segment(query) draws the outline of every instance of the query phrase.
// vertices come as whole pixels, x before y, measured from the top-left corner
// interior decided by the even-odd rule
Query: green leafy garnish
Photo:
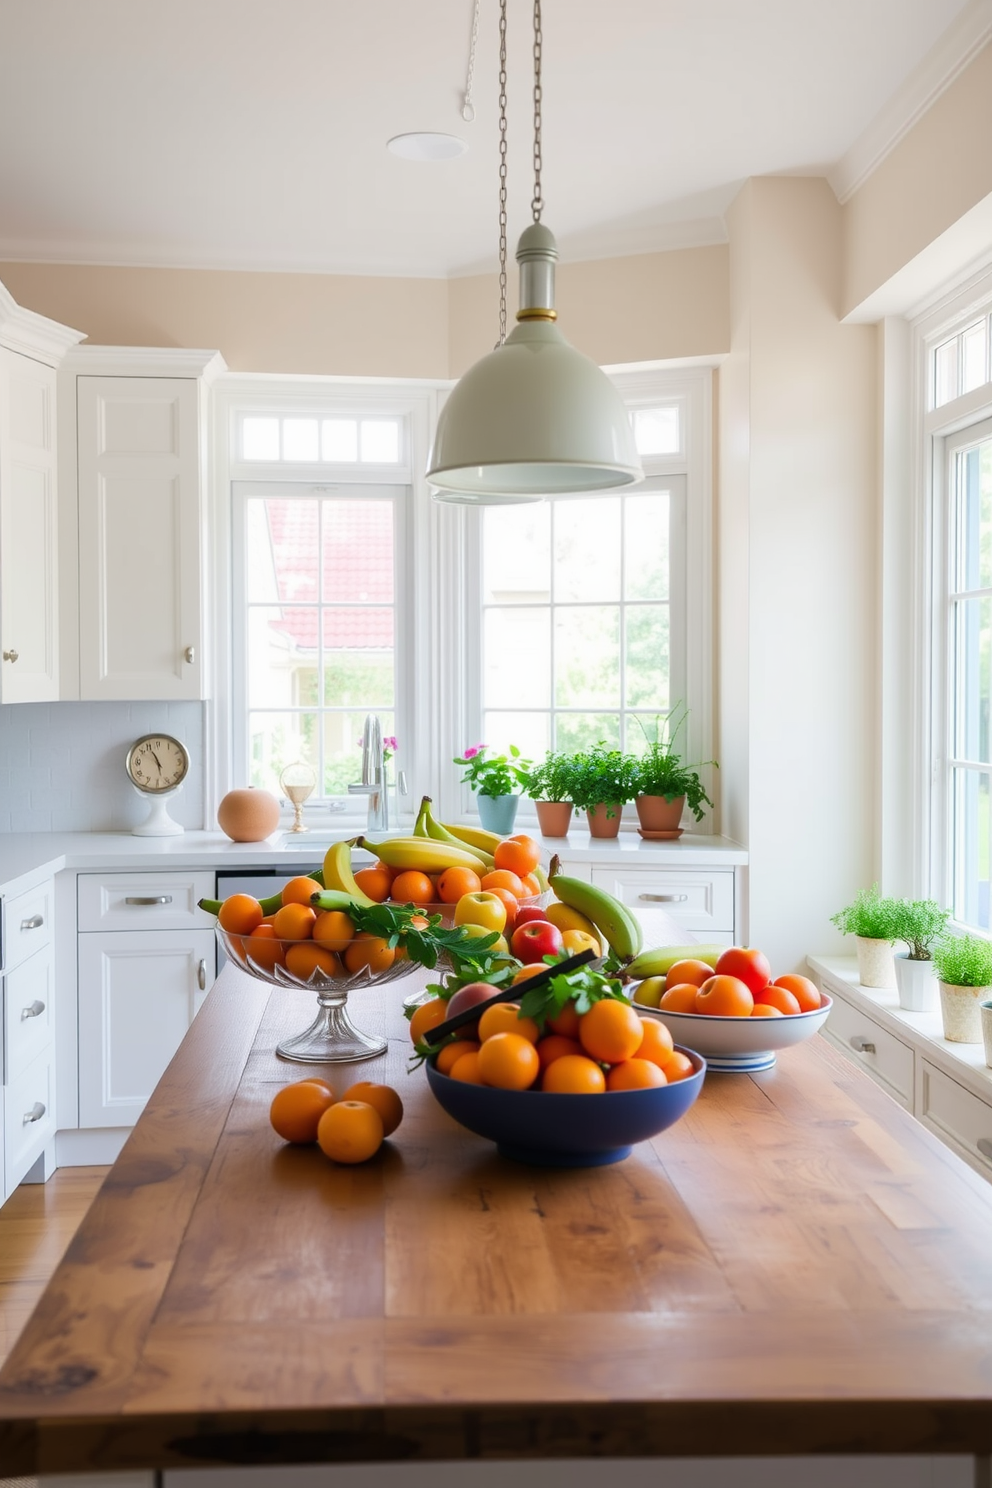
[[[472,937],[463,926],[446,928],[439,913],[427,916],[416,906],[381,903],[366,907],[355,904],[348,913],[356,929],[383,939],[391,948],[402,946],[412,961],[432,970],[436,966],[441,952],[446,952],[453,964],[471,957],[480,957],[500,938],[495,931],[481,937]],[[418,923],[426,919],[426,925]]]
[[[548,1019],[557,1017],[569,1002],[573,1002],[577,1013],[582,1016],[598,1001],[611,998],[631,1005],[628,998],[623,994],[619,980],[583,965],[571,972],[554,976],[547,984],[524,991],[520,1000],[521,1015],[533,1018],[542,1034]],[[545,958],[547,964],[553,967],[554,961],[550,958]]]

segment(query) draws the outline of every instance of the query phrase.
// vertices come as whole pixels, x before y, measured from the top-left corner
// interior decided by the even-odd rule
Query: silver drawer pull
[[[21,1021],[40,1016],[45,1010],[46,1004],[39,1000],[35,1000],[29,1007],[25,1007],[22,1011],[21,1017]]]
[[[35,914],[29,918],[21,921],[20,926],[21,931],[26,931],[41,928],[44,924],[44,917],[40,914]]]
[[[195,648],[192,646],[187,646],[183,651],[184,658],[187,664],[193,664],[195,660]]]
[[[678,903],[687,902],[689,897],[687,894],[663,894],[643,893],[638,896],[640,901],[662,903]]]
[[[133,897],[126,897],[124,903],[129,906],[143,906],[166,905],[172,903],[172,895],[159,895],[161,896]]]
[[[3,660],[13,663],[17,662],[19,655],[18,651],[15,649],[3,650]]]
[[[976,1146],[979,1153],[988,1158],[992,1159],[992,1140],[982,1137],[977,1140]]]
[[[23,1118],[23,1124],[31,1124],[40,1120],[45,1114],[47,1109],[44,1103],[36,1102],[31,1111],[25,1114]]]
[[[206,989],[206,965],[205,960],[201,959],[198,964],[197,973],[197,980],[198,986],[201,991]]]
[[[852,1036],[849,1041],[851,1046],[855,1051],[870,1054],[875,1054],[876,1050],[875,1044],[861,1036]]]

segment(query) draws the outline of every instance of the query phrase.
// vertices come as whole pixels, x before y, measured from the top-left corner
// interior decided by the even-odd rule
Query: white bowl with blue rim
[[[818,1032],[827,1019],[833,1002],[827,993],[821,993],[821,1007],[808,1012],[759,1017],[685,1013],[636,1005],[638,1015],[658,1018],[667,1026],[675,1042],[703,1055],[710,1070],[730,1072],[754,1072],[774,1067],[777,1053],[801,1042]]]

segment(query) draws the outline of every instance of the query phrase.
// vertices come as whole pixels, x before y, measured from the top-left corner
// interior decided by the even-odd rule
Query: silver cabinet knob
[[[20,930],[25,931],[41,928],[44,924],[44,916],[37,914],[20,922]]]
[[[663,894],[643,893],[638,896],[639,901],[659,903],[680,903],[687,902],[689,895],[682,893]]]
[[[192,646],[187,646],[183,653],[185,661],[189,664],[193,664],[195,660],[195,648]]]
[[[197,971],[197,980],[198,986],[201,991],[205,990],[207,981],[206,972],[206,965],[205,960],[201,959],[198,964]]]
[[[47,1109],[44,1103],[36,1102],[31,1111],[24,1114],[23,1119],[23,1124],[31,1124],[40,1120],[45,1114]]]
[[[852,1036],[849,1041],[851,1046],[855,1051],[870,1054],[875,1054],[876,1050],[875,1044],[861,1036]]]
[[[3,660],[13,663],[17,662],[19,655],[18,651],[15,649],[3,650]]]
[[[159,896],[130,896],[125,898],[124,903],[129,906],[143,906],[166,905],[172,903],[172,895],[161,895]]]
[[[21,1019],[22,1021],[40,1016],[45,1010],[46,1005],[43,1001],[35,1000],[32,1004],[22,1010]]]

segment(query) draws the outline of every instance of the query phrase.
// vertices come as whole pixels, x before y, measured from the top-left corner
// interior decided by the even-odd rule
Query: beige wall
[[[844,206],[845,257],[842,314],[852,311],[992,192],[992,47],[989,43],[932,106]]]

